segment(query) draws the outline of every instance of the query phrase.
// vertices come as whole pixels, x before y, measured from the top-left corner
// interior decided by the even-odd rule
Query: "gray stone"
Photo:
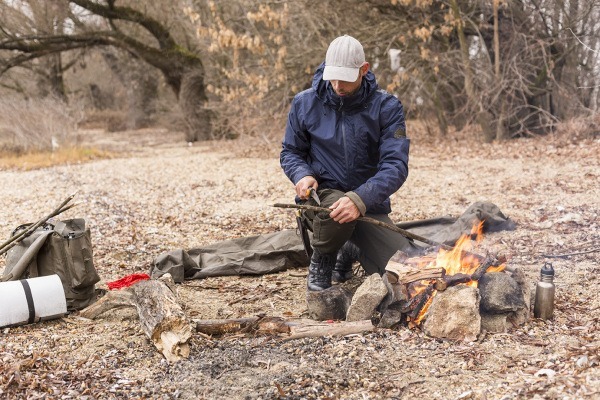
[[[526,307],[526,305],[521,287],[509,274],[502,272],[492,272],[484,275],[479,281],[478,285],[481,297],[481,308],[482,312],[493,313],[504,313],[518,310]]]
[[[378,328],[389,329],[397,327],[402,321],[402,313],[401,311],[402,307],[400,303],[393,303],[388,306],[383,313],[382,317],[377,325]]]
[[[510,322],[513,327],[521,326],[522,325],[526,323],[530,318],[530,313],[528,308],[521,308],[514,312],[509,313],[508,322]]]
[[[335,285],[327,289],[320,291],[313,291],[307,290],[306,295],[308,314],[311,319],[322,321],[323,320],[344,320],[347,311],[351,301],[352,296],[352,292],[341,285]]]
[[[379,274],[375,273],[366,278],[362,285],[357,289],[352,298],[351,303],[347,311],[346,318],[347,321],[358,321],[367,319],[371,319],[378,306],[388,293],[388,289]]]
[[[481,330],[492,333],[503,333],[507,331],[512,325],[508,322],[509,313],[491,314],[483,312],[481,315]]]
[[[531,300],[531,282],[529,282],[523,269],[519,267],[515,267],[511,272],[511,276],[515,281],[518,285],[522,293],[523,299],[525,303],[525,307],[530,310]]]
[[[387,309],[390,305],[405,301],[408,299],[408,293],[405,285],[401,283],[391,283],[388,278],[387,274],[382,275],[382,279],[387,289],[387,293],[385,297],[378,307],[378,309],[383,315]]]
[[[426,318],[423,324],[423,331],[428,335],[432,337],[468,341],[475,341],[481,330],[481,317],[479,311],[479,303],[480,301],[478,289],[470,286],[458,285],[436,294],[426,314]]]

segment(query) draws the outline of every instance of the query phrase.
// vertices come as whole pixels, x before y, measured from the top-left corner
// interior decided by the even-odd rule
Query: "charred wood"
[[[417,316],[433,294],[435,290],[434,284],[432,283],[427,286],[424,290],[411,298],[402,309],[402,313],[407,314],[410,318],[414,318]]]
[[[494,256],[489,255],[485,257],[480,266],[473,272],[471,276],[471,280],[478,281],[487,271],[489,267],[499,264],[498,259]]]
[[[457,285],[462,283],[466,283],[472,280],[471,275],[467,274],[457,273],[458,274],[444,276],[438,279],[433,283],[435,290],[442,291],[446,290],[449,287]]]

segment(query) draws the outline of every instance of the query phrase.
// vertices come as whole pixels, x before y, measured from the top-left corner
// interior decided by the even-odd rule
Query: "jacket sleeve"
[[[377,173],[353,191],[364,201],[367,210],[382,203],[400,188],[406,180],[408,175],[408,162],[410,141],[406,136],[406,128],[403,107],[399,100],[390,95],[382,105],[380,116],[380,123],[381,127],[379,149],[379,160]]]
[[[286,128],[282,144],[282,150],[280,154],[280,164],[284,172],[294,185],[301,179],[306,176],[316,176],[307,162],[310,148],[310,138],[302,120],[302,109],[299,94],[293,100],[288,117]]]

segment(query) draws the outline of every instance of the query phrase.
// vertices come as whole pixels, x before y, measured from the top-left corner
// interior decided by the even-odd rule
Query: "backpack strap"
[[[5,271],[5,274],[0,278],[0,282],[2,282],[14,280],[18,280],[25,272],[27,268],[32,261],[37,255],[39,251],[46,241],[48,236],[54,232],[50,230],[48,231],[43,231],[26,250],[21,257],[10,271]]]
[[[31,289],[27,280],[20,280],[19,282],[22,284],[27,303],[29,316],[28,320],[28,324],[35,322],[35,318],[36,312]]]

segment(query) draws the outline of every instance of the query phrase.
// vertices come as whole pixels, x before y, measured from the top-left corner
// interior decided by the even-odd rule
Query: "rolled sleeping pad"
[[[66,299],[62,283],[57,274],[15,281],[0,282],[0,328],[5,327],[28,324],[63,317],[67,312],[67,308]]]

